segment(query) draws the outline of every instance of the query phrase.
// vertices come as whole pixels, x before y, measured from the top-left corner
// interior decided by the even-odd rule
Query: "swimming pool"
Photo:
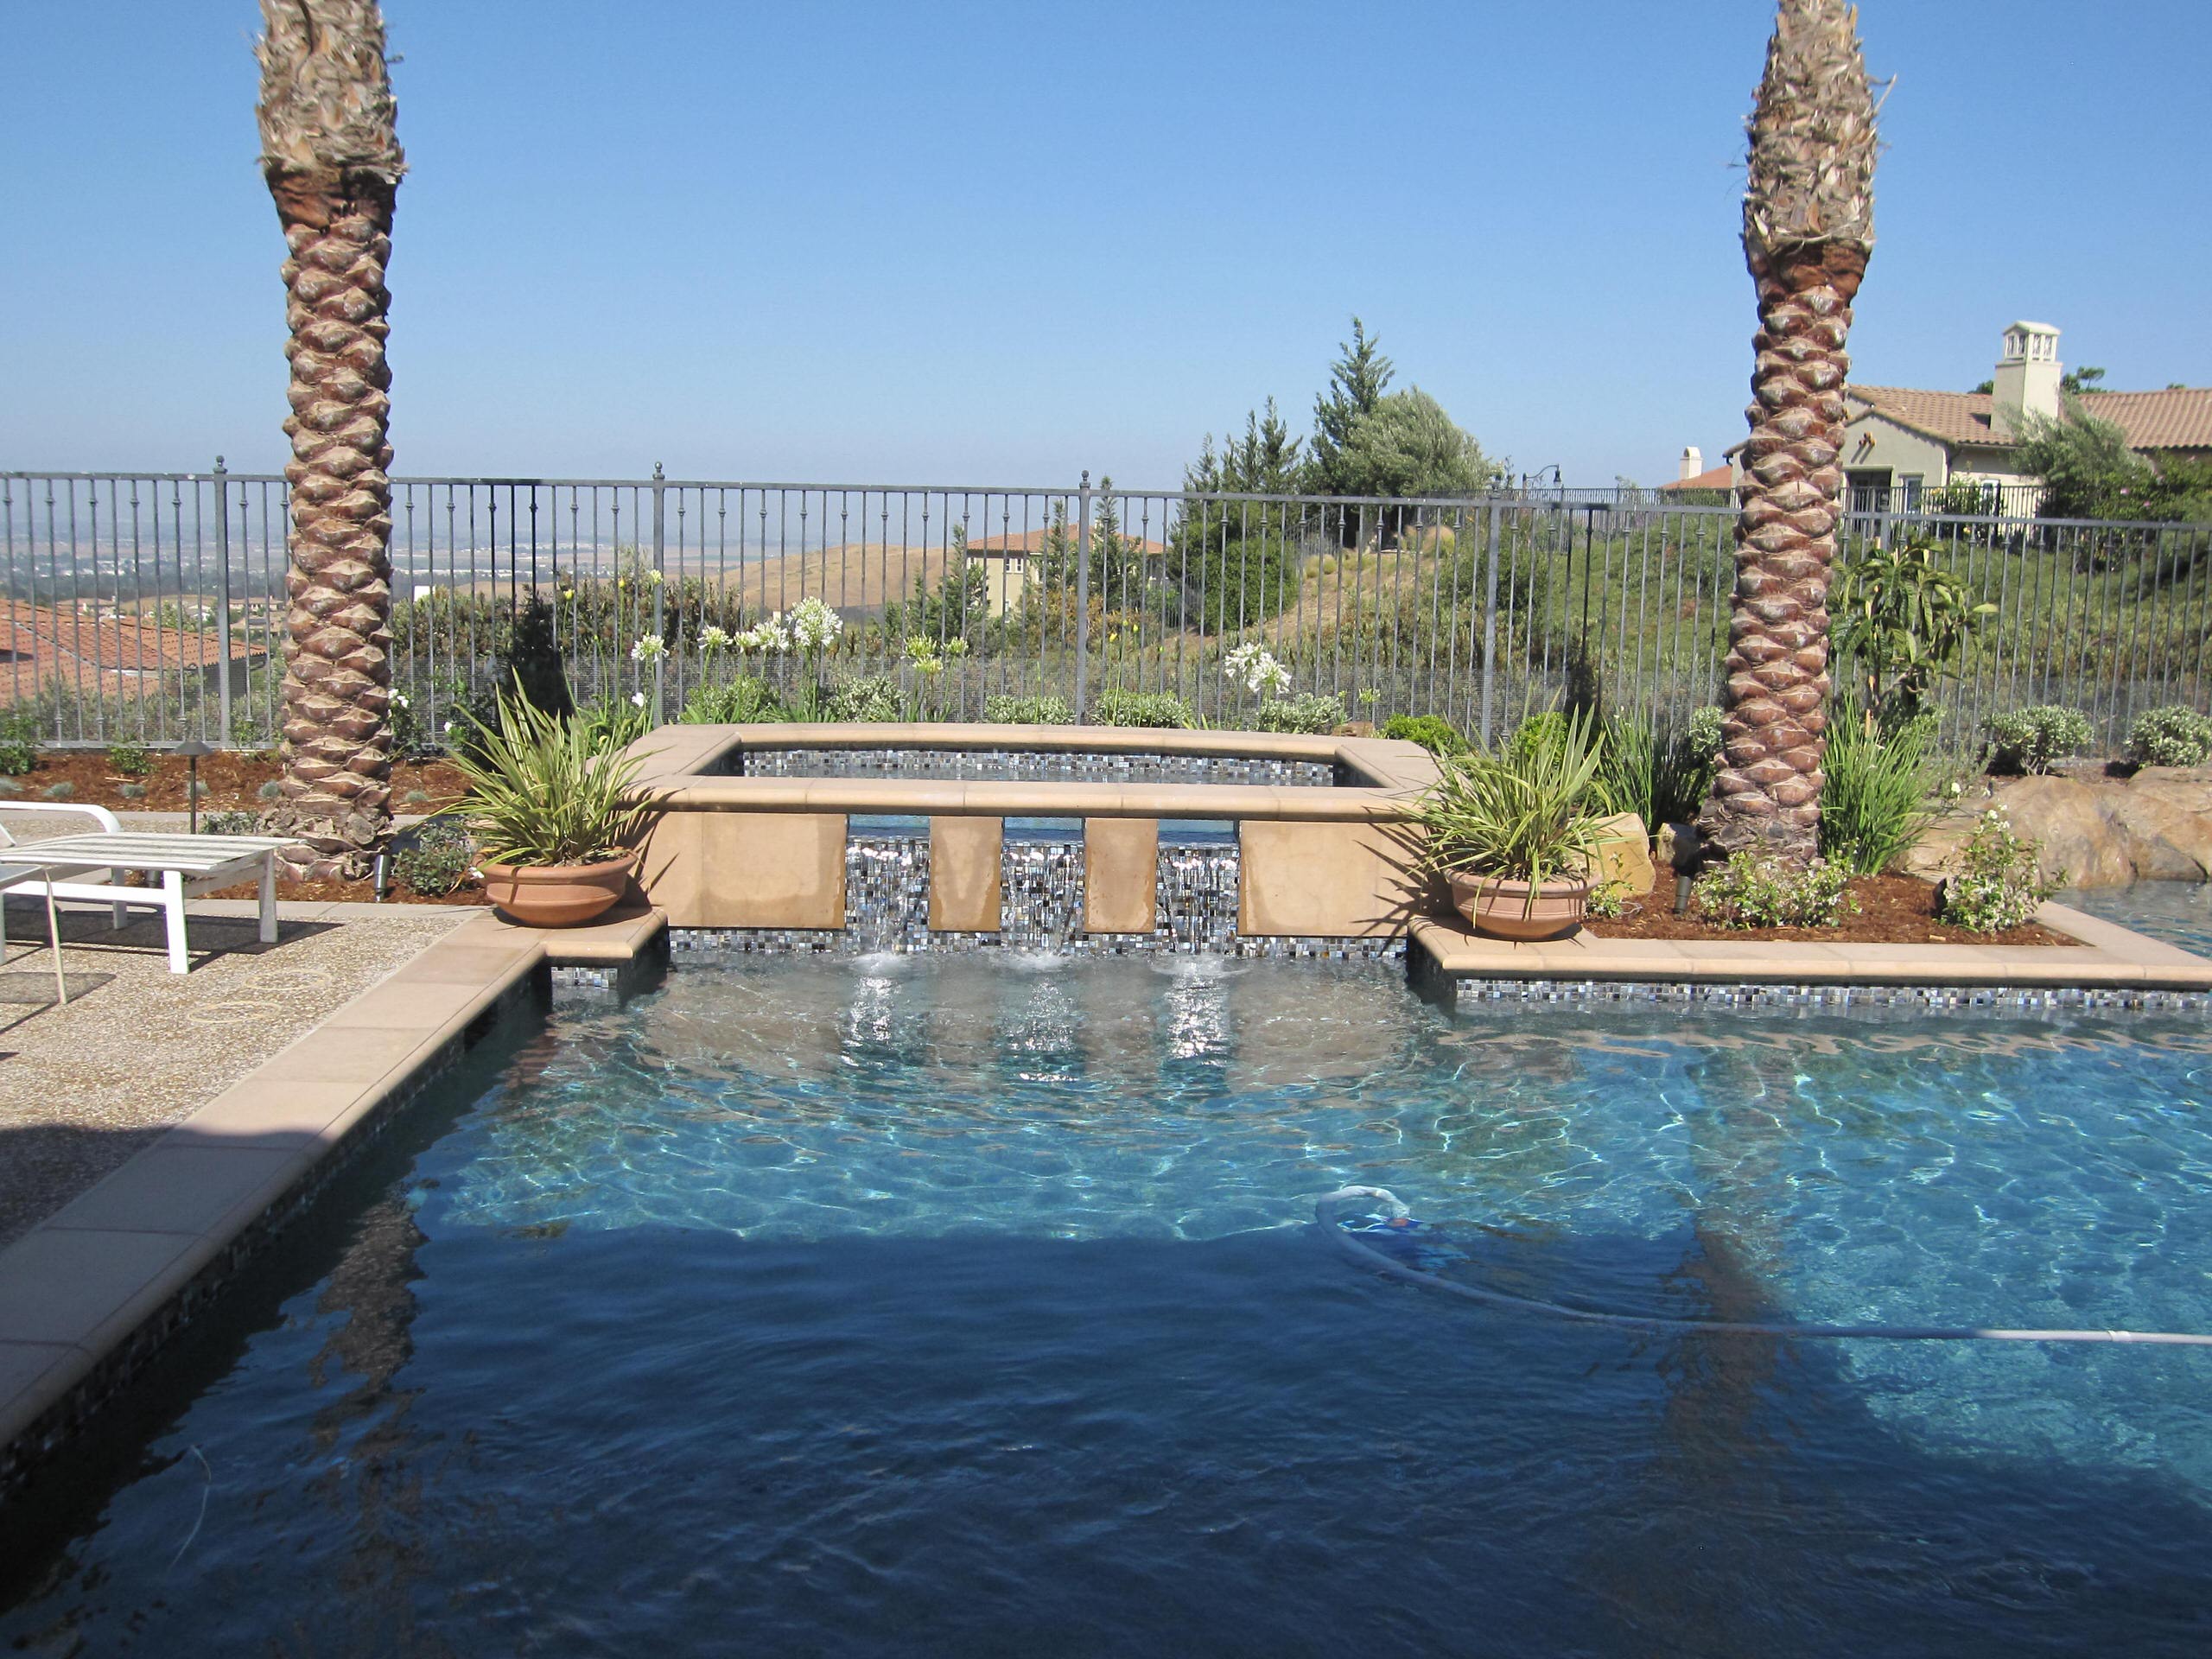
[[[880,957],[687,967],[623,1010],[569,1012],[467,1064],[189,1337],[125,1453],[60,1467],[37,1493],[35,1548],[16,1548],[0,1635],[33,1652],[786,1653],[2201,1652],[2212,1630],[2212,1355],[1651,1338],[1472,1310],[1349,1268],[1306,1225],[1315,1194],[1350,1180],[1385,1185],[1457,1228],[1463,1271],[1529,1295],[1692,1316],[2212,1327],[2212,1027],[2199,1017],[1897,1019],[1567,1008],[1437,1014],[1382,968],[1243,962]]]

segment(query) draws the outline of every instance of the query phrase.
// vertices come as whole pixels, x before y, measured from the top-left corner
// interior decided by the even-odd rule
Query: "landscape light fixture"
[[[209,745],[200,739],[188,739],[175,746],[174,753],[188,758],[189,776],[188,789],[189,832],[198,834],[198,807],[200,791],[197,770],[200,759],[217,752]]]

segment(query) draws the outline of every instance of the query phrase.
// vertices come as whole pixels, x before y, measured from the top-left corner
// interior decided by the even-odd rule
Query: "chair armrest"
[[[115,814],[108,809],[95,804],[62,802],[40,802],[0,799],[0,813],[22,811],[83,816],[91,817],[107,833],[120,833],[121,826]]]

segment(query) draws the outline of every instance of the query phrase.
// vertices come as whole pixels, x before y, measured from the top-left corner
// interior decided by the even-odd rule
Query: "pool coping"
[[[1564,939],[1521,944],[1478,936],[1459,918],[1419,918],[1409,925],[1411,948],[1421,955],[1421,972],[1445,980],[1819,986],[1963,987],[2034,989],[2212,991],[2212,961],[2069,907],[2046,901],[2034,919],[2078,943],[2071,946],[1662,940],[1603,938],[1583,930]]]
[[[0,1502],[35,1464],[81,1428],[238,1267],[308,1205],[327,1179],[428,1082],[489,1033],[502,1011],[544,989],[555,967],[625,968],[665,946],[665,918],[657,910],[630,906],[600,924],[559,931],[522,928],[487,909],[470,916],[0,1251]]]
[[[1433,757],[1418,745],[1402,740],[1228,730],[941,723],[665,725],[636,741],[629,752],[643,761],[635,788],[662,807],[686,810],[1010,817],[1056,816],[1404,823],[1416,816],[1416,798],[1439,775]],[[1311,762],[1335,766],[1357,781],[1332,787],[1068,780],[1019,781],[867,777],[717,776],[709,771],[736,750],[910,749],[1099,754],[1136,753]]]

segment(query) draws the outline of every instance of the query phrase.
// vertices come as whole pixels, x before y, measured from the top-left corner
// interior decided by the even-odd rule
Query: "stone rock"
[[[1598,874],[1603,882],[1618,885],[1632,896],[1649,893],[1656,874],[1649,849],[1649,840],[1641,817],[1633,811],[1613,816],[1600,821],[1600,838],[1596,855]]]
[[[1355,738],[1376,738],[1378,730],[1371,721],[1351,721],[1333,728],[1331,734]]]
[[[1984,811],[1994,807],[2005,813],[2016,833],[2042,842],[2037,866],[2046,878],[2063,873],[2072,886],[2101,887],[2151,879],[2212,880],[2212,768],[2144,768],[2129,778],[2090,775],[2035,776],[1990,779],[1985,793],[1970,793],[1932,823],[1904,863],[1906,872],[1934,878],[1956,871],[1960,849]]]

